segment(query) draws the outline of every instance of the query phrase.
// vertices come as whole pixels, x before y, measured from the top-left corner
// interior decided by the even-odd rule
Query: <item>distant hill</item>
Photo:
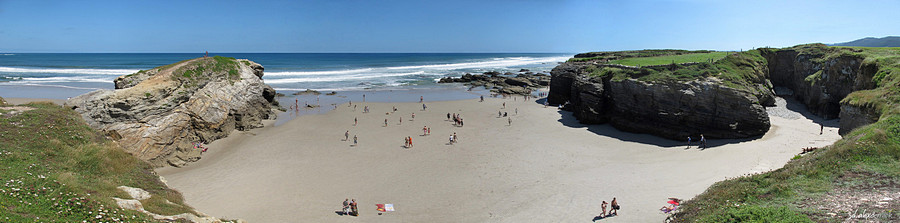
[[[831,44],[829,45],[833,46],[848,46],[871,47],[900,47],[900,36],[886,36],[888,37],[879,38],[869,37],[848,42]]]

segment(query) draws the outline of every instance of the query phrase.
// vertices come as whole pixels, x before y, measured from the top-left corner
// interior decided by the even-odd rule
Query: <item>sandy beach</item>
[[[620,132],[608,125],[581,125],[567,112],[541,105],[533,99],[526,101],[520,96],[516,98],[493,98],[432,102],[425,98],[426,112],[417,99],[402,103],[354,102],[356,109],[346,103],[327,113],[300,116],[283,124],[244,132],[235,132],[227,138],[212,142],[201,160],[186,167],[157,169],[171,187],[183,193],[187,203],[208,214],[224,218],[241,218],[253,222],[588,222],[601,213],[600,203],[616,197],[622,207],[618,215],[600,220],[606,222],[660,222],[667,216],[658,210],[671,197],[688,199],[702,192],[714,183],[727,178],[780,168],[804,147],[828,145],[839,139],[836,120],[825,121],[825,134],[819,135],[819,124],[806,115],[785,109],[783,99],[770,113],[772,128],[762,138],[743,140],[709,140],[709,149],[686,148],[686,144],[649,135]],[[335,213],[347,197],[359,202],[360,217],[342,216]],[[392,203],[397,211],[378,215],[375,204]],[[458,127],[447,119],[447,113],[459,113],[466,126]],[[412,136],[414,147],[405,149],[403,139]],[[459,142],[450,146],[449,136],[456,132]],[[422,136],[424,126],[431,127],[431,135]],[[498,117],[498,111],[508,113],[510,117]],[[344,132],[350,130],[350,139],[345,141]],[[363,113],[363,106],[369,106],[371,112]],[[354,147],[353,136],[360,138]],[[395,105],[398,111],[390,112]]]

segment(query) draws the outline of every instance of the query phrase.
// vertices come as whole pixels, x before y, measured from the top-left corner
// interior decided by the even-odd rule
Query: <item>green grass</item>
[[[900,184],[900,95],[900,81],[898,69],[900,65],[900,48],[832,47],[827,47],[821,44],[806,44],[787,49],[797,51],[802,55],[811,56],[819,62],[826,62],[837,57],[864,57],[863,66],[875,66],[877,70],[875,76],[876,88],[851,93],[840,103],[872,109],[880,115],[879,120],[873,124],[856,129],[832,145],[806,155],[795,157],[782,168],[765,173],[737,178],[718,182],[693,199],[684,203],[677,216],[679,221],[688,222],[729,222],[733,219],[765,222],[769,215],[790,220],[790,216],[813,217],[815,221],[825,221],[823,212],[803,204],[811,200],[821,200],[825,193],[838,188],[873,188],[881,185]],[[818,81],[821,77],[820,72],[806,78],[810,82]],[[797,218],[798,223],[809,221]]]
[[[719,60],[732,53],[733,52],[711,52],[709,53],[693,53],[677,55],[672,55],[649,57],[639,57],[627,58],[609,61],[610,64],[620,64],[630,66],[642,66],[661,65],[677,63],[702,62],[713,61]]]
[[[79,115],[70,109],[50,103],[33,103],[24,105],[35,109],[8,117],[0,114],[0,191],[0,222],[80,222],[84,220],[91,222],[155,222],[151,218],[138,212],[118,209],[111,197],[130,198],[127,194],[115,188],[122,185],[145,189],[152,194],[151,202],[144,202],[145,209],[160,214],[168,215],[193,212],[191,208],[185,205],[179,193],[166,187],[153,172],[150,166],[120,149],[117,145],[86,125]]]

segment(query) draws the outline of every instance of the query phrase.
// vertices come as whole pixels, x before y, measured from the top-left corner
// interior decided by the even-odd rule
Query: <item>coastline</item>
[[[345,102],[338,104],[337,109],[312,115],[302,115],[280,125],[269,124],[264,128],[234,133],[209,145],[211,149],[201,160],[186,167],[157,169],[172,187],[181,191],[187,202],[199,210],[216,216],[241,218],[256,222],[304,220],[308,221],[349,222],[444,221],[448,222],[583,221],[599,214],[599,202],[617,197],[623,208],[619,216],[606,219],[616,221],[660,221],[666,217],[658,211],[668,197],[691,198],[722,179],[762,172],[781,167],[804,147],[828,145],[840,138],[834,125],[827,125],[825,135],[818,135],[818,125],[802,114],[786,118],[770,115],[773,128],[761,138],[750,140],[709,140],[710,149],[685,149],[684,143],[642,134],[621,132],[608,125],[583,125],[574,120],[571,113],[540,105],[533,100],[485,97],[485,103],[472,99],[433,102],[426,97],[427,111],[422,111],[416,95],[405,102],[353,102],[361,106],[370,105],[372,112],[364,114],[359,106],[356,112]],[[361,217],[338,216],[334,212],[344,198],[356,198],[360,203]],[[374,203],[393,203],[398,211],[375,216]],[[448,112],[461,114],[466,123],[465,127],[452,127],[446,116]],[[349,146],[353,142],[342,141],[345,129],[360,137],[360,146]],[[412,136],[416,146],[409,149],[403,148],[402,137]],[[446,139],[453,131],[459,134],[460,142],[449,146]],[[508,127],[506,117],[497,118],[497,111],[507,111],[514,122]],[[423,124],[432,127],[432,136],[421,136]],[[353,126],[353,117],[361,119],[359,126]],[[403,125],[398,123],[398,115],[404,115]],[[410,112],[418,114],[415,120],[410,120]],[[390,115],[393,105],[400,110]],[[386,117],[390,125],[382,127]]]

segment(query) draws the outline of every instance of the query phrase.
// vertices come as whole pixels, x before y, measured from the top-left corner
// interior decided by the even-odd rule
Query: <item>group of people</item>
[[[807,147],[803,148],[803,149],[801,153],[802,154],[808,153],[816,150],[820,148],[817,147]]]
[[[607,201],[602,201],[601,205],[601,209],[602,209],[601,215],[595,217],[598,218],[604,218],[610,216],[617,216],[617,212],[620,208],[616,198],[614,197],[610,203],[605,202]],[[607,204],[608,204],[612,207],[611,208],[608,213],[607,211]]]
[[[404,147],[406,148],[410,148],[413,147],[413,144],[411,136],[409,136],[405,138],[405,143]]]
[[[194,149],[200,149],[200,155],[201,155],[208,150],[208,147],[205,147],[202,143],[198,142],[196,143],[194,143]]]
[[[451,145],[458,142],[457,134],[454,132],[451,136],[450,134],[449,140],[449,144]]]
[[[703,149],[707,148],[707,142],[704,135],[702,134],[700,134],[700,139],[698,145],[699,148]],[[692,139],[689,135],[687,138],[687,149],[691,149],[690,148],[692,144]]]
[[[448,120],[452,118],[453,122],[454,120],[454,125],[461,127],[464,125],[463,119],[460,116],[460,114],[455,114],[455,113],[451,115],[451,113],[447,113],[447,116]]]
[[[342,204],[343,204],[342,212],[345,216],[346,215],[358,216],[358,205],[354,198],[352,200],[348,198],[349,199],[345,199]]]

